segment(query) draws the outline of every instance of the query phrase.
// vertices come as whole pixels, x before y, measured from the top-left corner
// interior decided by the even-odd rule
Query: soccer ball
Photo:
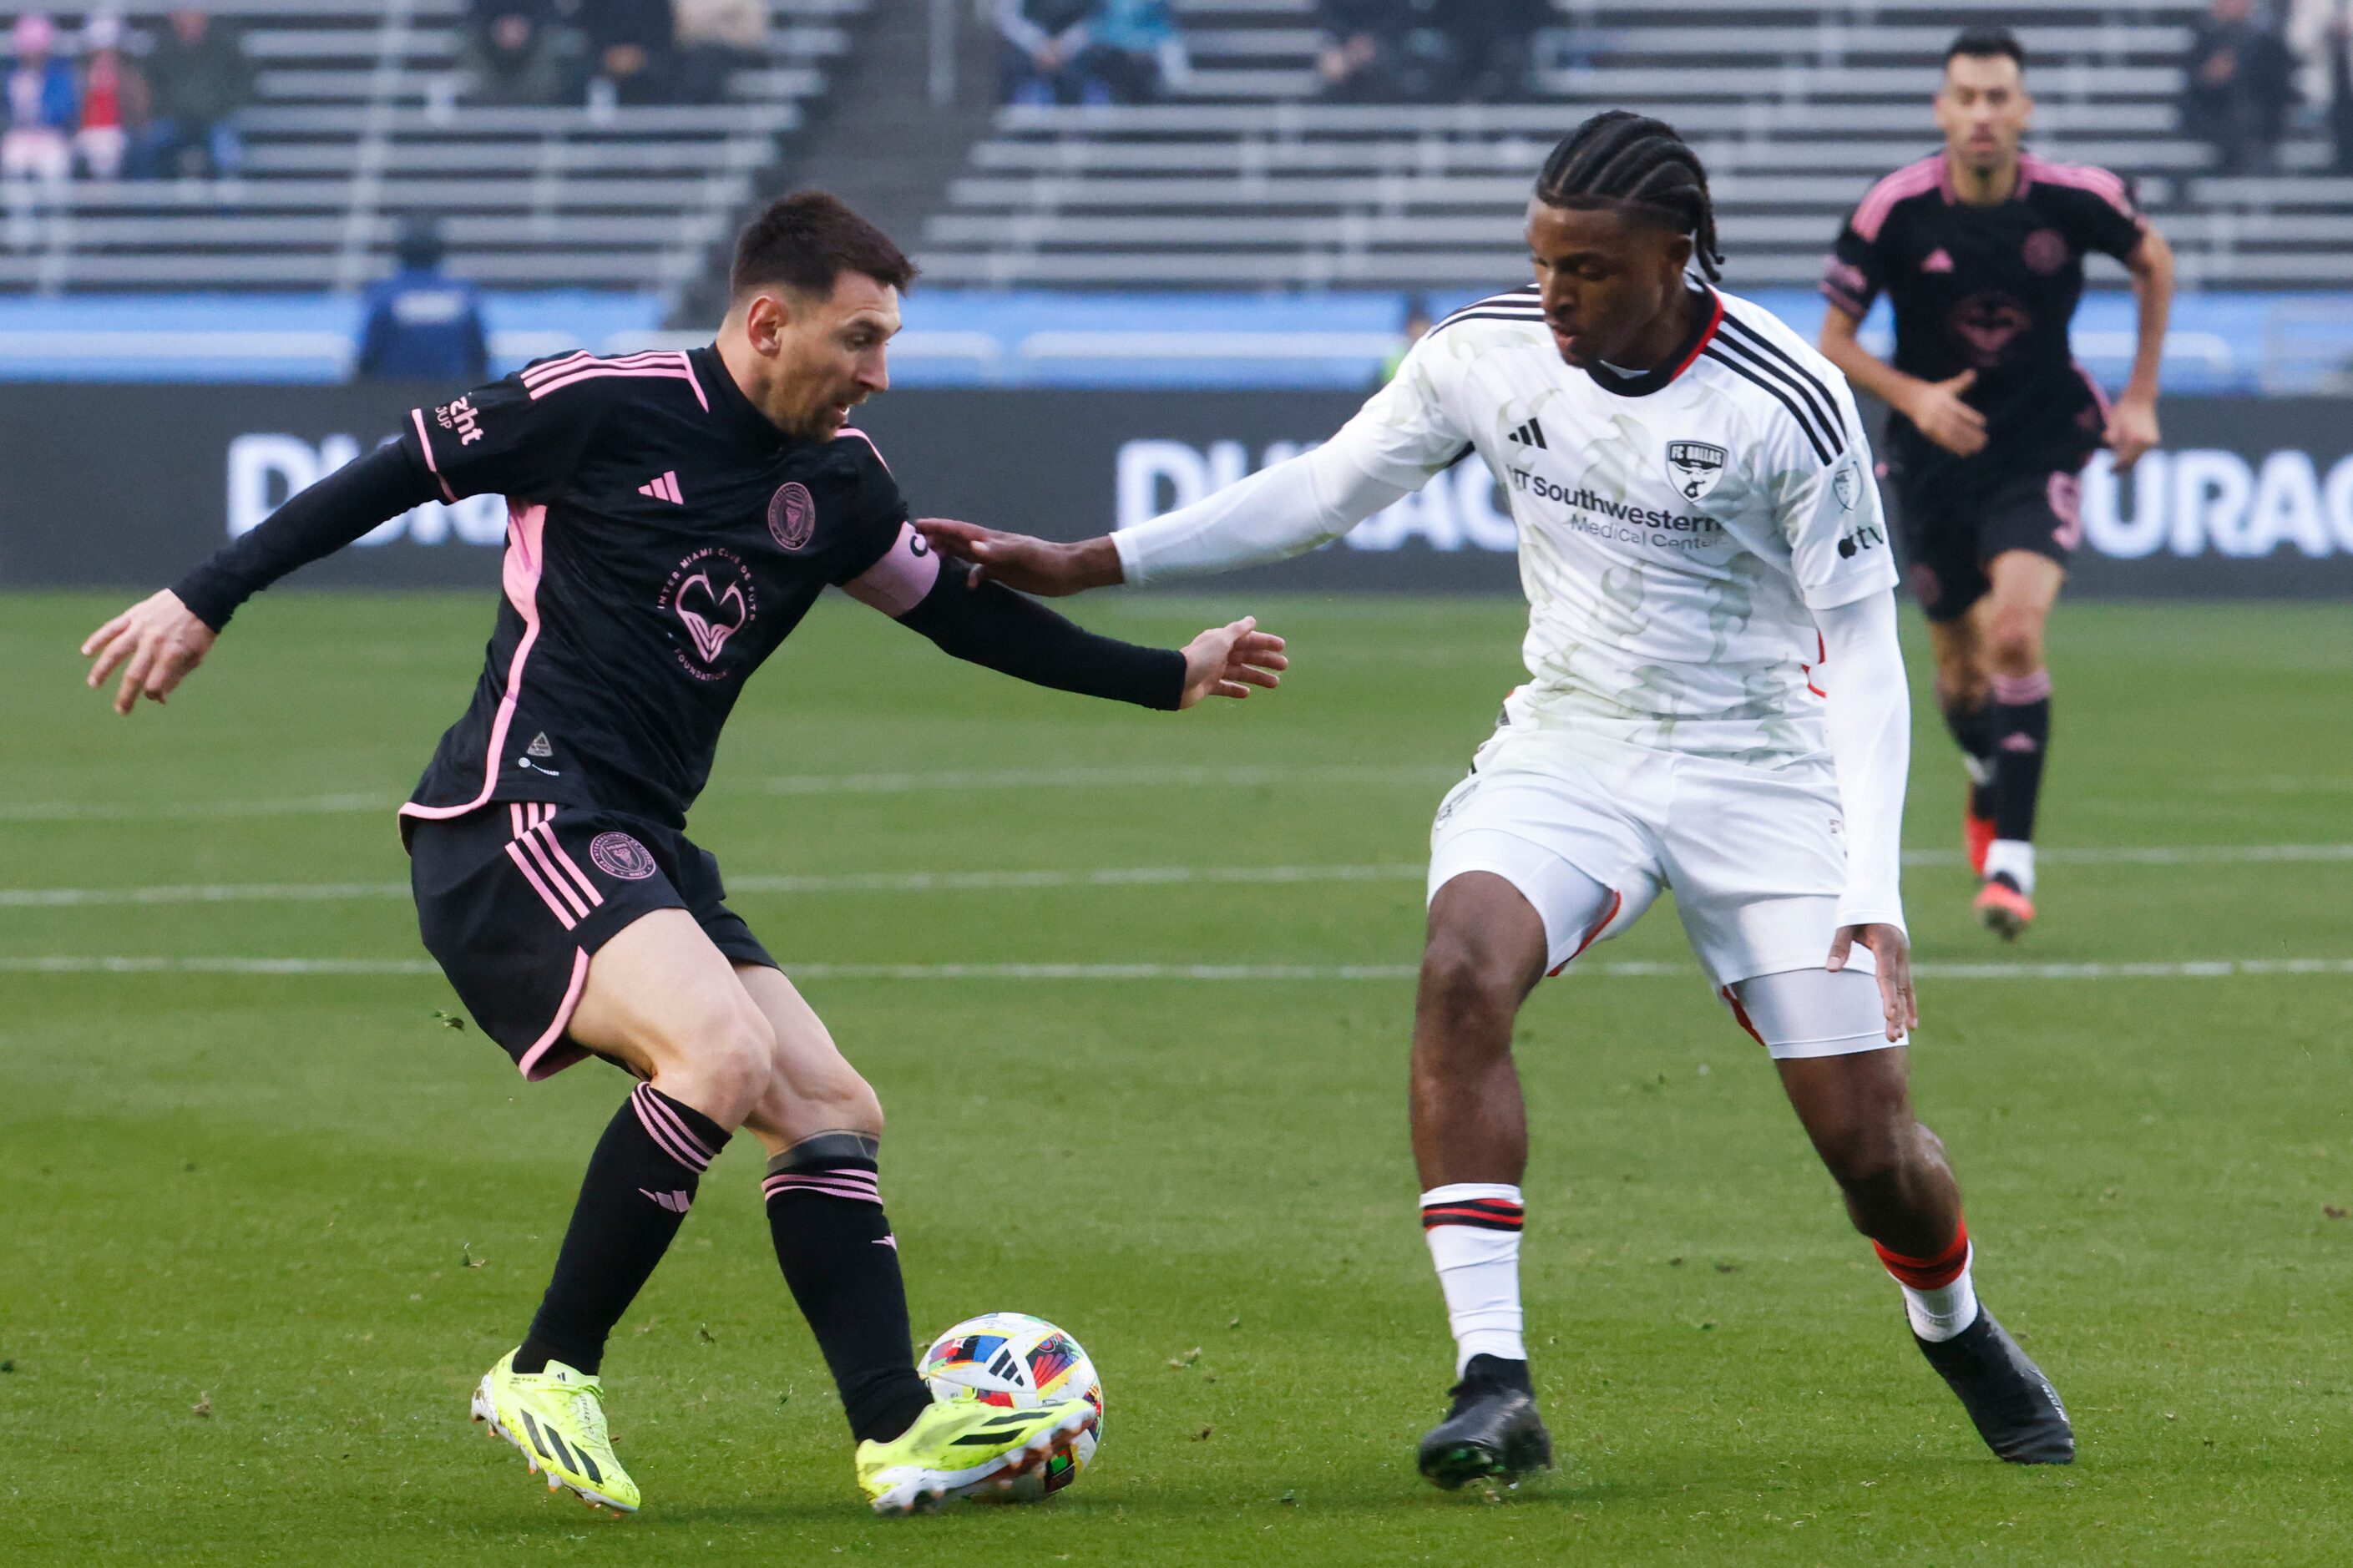
[[[1056,1457],[1044,1469],[1025,1477],[994,1500],[1035,1501],[1071,1484],[1092,1458],[1100,1441],[1104,1397],[1092,1358],[1073,1338],[1050,1322],[1021,1313],[995,1311],[958,1322],[938,1337],[921,1358],[920,1372],[936,1399],[966,1399],[1016,1409],[1083,1397],[1099,1414],[1096,1429],[1082,1434],[1066,1457]]]

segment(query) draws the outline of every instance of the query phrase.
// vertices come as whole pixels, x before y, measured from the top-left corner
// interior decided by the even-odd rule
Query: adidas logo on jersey
[[[1921,270],[1925,273],[1951,273],[1955,271],[1955,263],[1947,250],[1940,247],[1923,261]]]
[[[673,504],[682,505],[682,498],[674,471],[668,471],[658,478],[638,488],[638,493],[655,499],[666,500]]]
[[[1549,449],[1538,419],[1532,418],[1526,423],[1512,431],[1509,437],[1512,443],[1545,449]]]

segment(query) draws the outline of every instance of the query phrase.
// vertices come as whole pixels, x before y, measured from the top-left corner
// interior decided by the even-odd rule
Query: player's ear
[[[1694,244],[1692,236],[1670,233],[1662,253],[1671,290],[1684,275],[1694,252]]]

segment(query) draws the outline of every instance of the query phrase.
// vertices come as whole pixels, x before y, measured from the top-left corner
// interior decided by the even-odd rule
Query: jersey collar
[[[1600,363],[1588,368],[1587,374],[1601,389],[1620,396],[1644,397],[1667,386],[1689,368],[1716,332],[1725,314],[1722,296],[1704,287],[1693,290],[1704,300],[1698,328],[1663,366],[1639,375],[1625,376]]]
[[[714,343],[689,351],[689,356],[704,384],[711,389],[711,412],[728,429],[759,450],[769,450],[786,444],[791,439],[753,405],[740,389]]]

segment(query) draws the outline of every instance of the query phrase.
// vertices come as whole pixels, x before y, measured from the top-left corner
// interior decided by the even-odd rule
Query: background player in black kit
[[[682,832],[741,687],[832,584],[967,659],[1044,685],[1168,710],[1277,683],[1282,644],[1246,620],[1204,633],[1180,654],[1101,638],[1005,588],[974,594],[931,552],[871,441],[844,426],[852,406],[888,386],[884,354],[913,268],[889,239],[828,195],[807,192],[771,205],[738,239],[730,309],[712,346],[611,358],[565,355],[410,417],[402,435],[308,489],[180,583],[108,622],[85,643],[93,687],[124,665],[116,709],[167,696],[248,595],[421,502],[495,491],[509,499],[502,601],[471,707],[444,738],[401,818],[423,939],[473,1016],[531,1079],[600,1054],[641,1079],[596,1146],[546,1295],[523,1342],[482,1378],[473,1410],[551,1478],[592,1501],[633,1510],[640,1498],[607,1436],[597,1374],[607,1336],[670,1244],[709,1163],[739,1126],[751,1128],[770,1154],[764,1188],[782,1271],[835,1376],[856,1439],[859,1481],[877,1511],[904,1511],[1009,1479],[1066,1450],[1099,1416],[1084,1400],[1023,1412],[932,1402],[914,1361],[896,1244],[878,1196],[879,1101],[724,897],[715,862]]]
[[[2137,210],[2127,181],[2101,169],[2049,163],[2021,151],[2034,105],[2023,84],[2024,49],[2006,29],[1972,28],[1950,45],[1935,110],[1946,149],[1877,183],[1841,230],[1822,288],[1830,301],[1820,348],[1846,375],[1894,410],[1885,445],[1916,592],[1930,622],[1939,701],[1972,777],[1965,831],[1971,866],[1982,879],[1976,907],[1987,926],[2012,940],[2034,919],[2032,828],[2051,723],[2051,685],[2043,651],[2044,626],[2080,535],[2078,471],[2104,444],[2122,472],[2159,440],[2155,402],[2174,273],[2170,247]],[[2139,304],[2137,353],[2127,385],[2113,407],[2070,354],[2068,327],[2084,289],[2083,257],[2093,250],[2116,257],[2129,268]],[[1855,331],[1883,289],[1895,310],[1895,352],[1892,366],[1861,347]]]

